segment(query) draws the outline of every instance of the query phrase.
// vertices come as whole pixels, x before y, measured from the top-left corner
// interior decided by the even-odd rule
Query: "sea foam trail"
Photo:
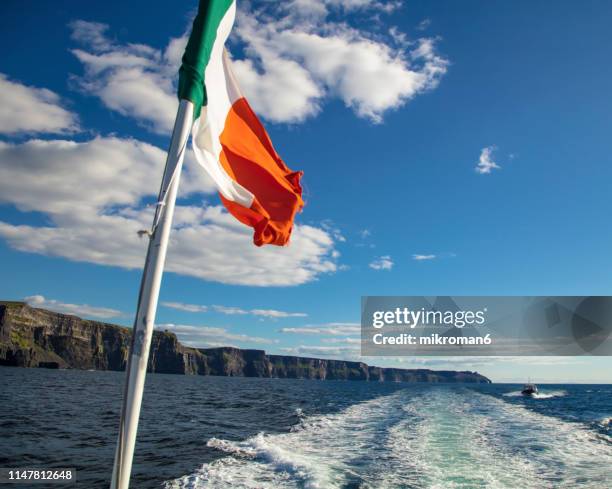
[[[240,442],[211,439],[207,445],[227,453],[226,457],[205,465],[195,473],[167,483],[167,488],[347,488],[451,488],[592,488],[611,487],[612,446],[582,425],[535,413],[523,407],[461,387],[440,386],[416,393],[410,389],[354,405],[337,414],[305,417],[291,433],[273,435],[260,434]]]
[[[395,437],[393,445],[397,453],[410,453],[413,461],[423,478],[410,487],[445,488],[471,488],[475,487],[498,488],[594,488],[609,487],[612,479],[608,468],[612,462],[612,446],[581,424],[568,422],[535,413],[521,406],[507,403],[494,397],[476,393],[438,390],[430,396],[408,404],[422,417],[412,430],[410,425],[394,427]]]
[[[223,451],[230,456],[205,465],[198,472],[168,483],[167,488],[200,488],[204,487],[227,488],[322,488],[345,487],[351,480],[356,483],[354,487],[377,487],[374,481],[368,482],[367,470],[372,461],[367,459],[377,455],[372,450],[380,452],[380,440],[392,425],[398,422],[398,416],[403,416],[404,396],[401,392],[354,405],[337,414],[306,417],[289,433],[277,435],[260,434],[241,442],[213,439],[209,440],[208,445]]]

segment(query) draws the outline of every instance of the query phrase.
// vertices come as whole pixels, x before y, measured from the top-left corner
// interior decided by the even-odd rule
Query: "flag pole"
[[[192,102],[182,99],[179,105],[163,177],[152,228],[149,234],[150,239],[144,268],[142,276],[137,308],[127,366],[119,433],[118,437],[110,489],[128,489],[129,485],[134,449],[148,362],[149,351],[154,325],[161,282],[182,166],[188,138],[192,127],[194,106]]]

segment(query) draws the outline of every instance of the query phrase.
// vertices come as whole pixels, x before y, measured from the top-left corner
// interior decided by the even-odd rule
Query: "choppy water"
[[[134,466],[134,487],[197,488],[535,488],[612,488],[612,385],[543,386],[540,397],[528,400],[518,395],[518,385],[463,385],[399,384],[152,375],[148,378]],[[117,429],[123,373],[58,371],[0,368],[0,465],[77,466],[79,488],[107,487]]]

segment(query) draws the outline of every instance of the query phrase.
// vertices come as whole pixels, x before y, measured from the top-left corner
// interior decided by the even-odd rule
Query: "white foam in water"
[[[598,438],[596,434],[581,425],[534,413],[523,407],[507,403],[492,397],[466,391],[458,393],[440,391],[422,401],[415,401],[423,418],[414,430],[406,429],[400,431],[397,446],[405,451],[408,446],[414,455],[415,465],[425,480],[419,487],[444,488],[469,488],[476,487],[499,488],[573,488],[577,487],[592,488],[610,487],[612,479],[609,468],[612,461],[612,447]]]
[[[165,484],[167,489],[230,488],[332,488],[357,487],[366,489],[410,487],[415,489],[522,488],[594,488],[611,487],[612,446],[581,425],[538,414],[520,406],[464,388],[432,387],[428,394],[416,394],[410,389],[354,405],[337,414],[302,418],[300,424],[291,433],[272,435],[261,434],[240,442],[212,439],[207,444],[226,453],[226,457],[205,465],[195,473]]]

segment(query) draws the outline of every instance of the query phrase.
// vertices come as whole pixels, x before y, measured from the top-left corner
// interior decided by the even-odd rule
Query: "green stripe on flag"
[[[219,24],[230,6],[234,0],[200,0],[198,12],[194,20],[191,34],[182,60],[182,64],[179,70],[179,78],[178,95],[179,99],[186,99],[194,103],[194,120],[199,117],[202,106],[207,104],[207,96],[204,77],[204,72],[209,60]]]

